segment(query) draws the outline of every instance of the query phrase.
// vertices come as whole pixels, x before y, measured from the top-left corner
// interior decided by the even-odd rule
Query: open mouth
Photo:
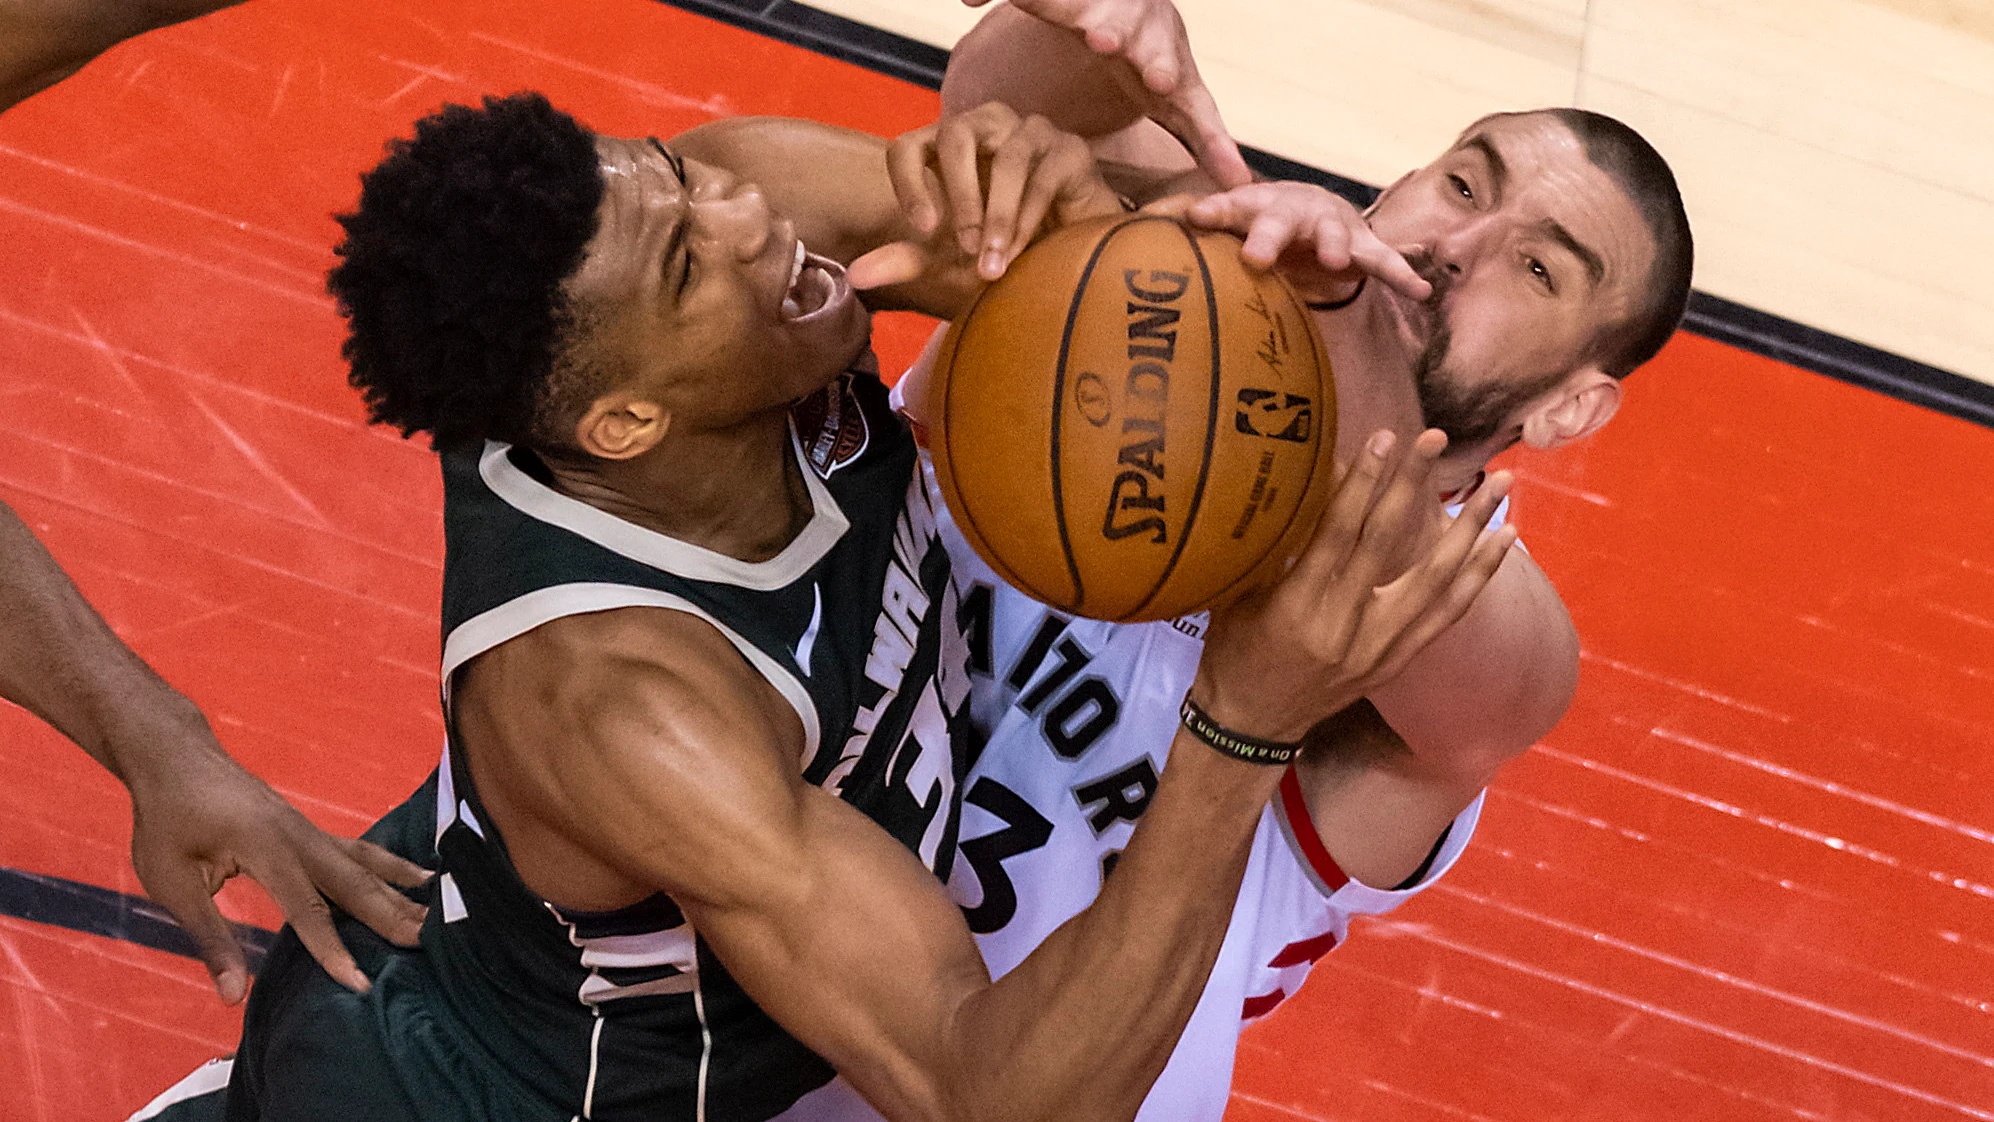
[[[828,313],[849,298],[851,293],[843,267],[835,261],[808,252],[799,240],[796,245],[789,286],[783,298],[781,306],[783,317],[791,322],[806,321]]]

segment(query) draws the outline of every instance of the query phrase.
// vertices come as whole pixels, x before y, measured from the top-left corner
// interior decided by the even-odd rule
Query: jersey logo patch
[[[792,407],[792,418],[807,460],[819,476],[827,479],[838,470],[861,458],[869,443],[869,428],[862,409],[851,387],[851,374],[840,376],[822,391],[805,398]]]

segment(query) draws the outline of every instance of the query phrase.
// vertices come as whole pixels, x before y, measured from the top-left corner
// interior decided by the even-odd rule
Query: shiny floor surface
[[[1470,854],[1445,883],[1326,959],[1304,991],[1246,1037],[1231,1118],[1386,1122],[1994,1119],[1994,489],[1994,433],[1686,336],[1633,382],[1622,418],[1583,449],[1518,459],[1517,522],[1571,604],[1586,641],[1583,692],[1570,718],[1500,780]],[[341,331],[320,281],[358,170],[440,101],[535,86],[603,132],[666,135],[719,115],[788,112],[889,134],[926,122],[932,94],[646,0],[384,4],[263,0],[132,44],[0,120],[0,495],[18,508],[127,639],[207,709],[227,746],[328,827],[355,832],[417,784],[435,759],[439,484],[429,453],[365,424],[336,354]],[[0,917],[0,1120],[118,1119],[235,1038],[238,1015],[216,1003],[196,962],[124,941]],[[128,809],[115,782],[22,712],[0,712],[0,867],[137,892],[125,855]],[[879,330],[888,365],[909,355],[922,325],[902,320]],[[276,917],[252,888],[225,893],[234,916],[269,927]]]

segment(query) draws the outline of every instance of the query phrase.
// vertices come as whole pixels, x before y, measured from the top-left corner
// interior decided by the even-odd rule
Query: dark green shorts
[[[567,1122],[570,1116],[530,1097],[454,1018],[423,950],[395,947],[352,918],[338,915],[338,932],[374,986],[368,994],[355,994],[329,978],[287,926],[280,934],[253,987],[245,1014],[243,1037],[225,1088],[209,1090],[191,1079],[187,1096],[149,1117],[160,1122],[351,1122],[487,1122],[492,1119]],[[422,788],[368,831],[366,838],[425,867],[434,867],[435,775]],[[441,923],[440,909],[432,908],[429,923]]]

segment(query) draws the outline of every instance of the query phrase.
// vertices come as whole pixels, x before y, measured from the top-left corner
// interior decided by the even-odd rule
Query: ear
[[[1596,366],[1587,365],[1574,373],[1551,392],[1528,407],[1521,421],[1523,441],[1533,448],[1551,449],[1582,439],[1605,425],[1618,410],[1622,395],[1621,383]]]
[[[575,431],[576,444],[585,453],[598,458],[613,460],[628,460],[649,451],[660,443],[669,429],[672,414],[657,402],[628,392],[620,391],[595,399],[577,423]]]

